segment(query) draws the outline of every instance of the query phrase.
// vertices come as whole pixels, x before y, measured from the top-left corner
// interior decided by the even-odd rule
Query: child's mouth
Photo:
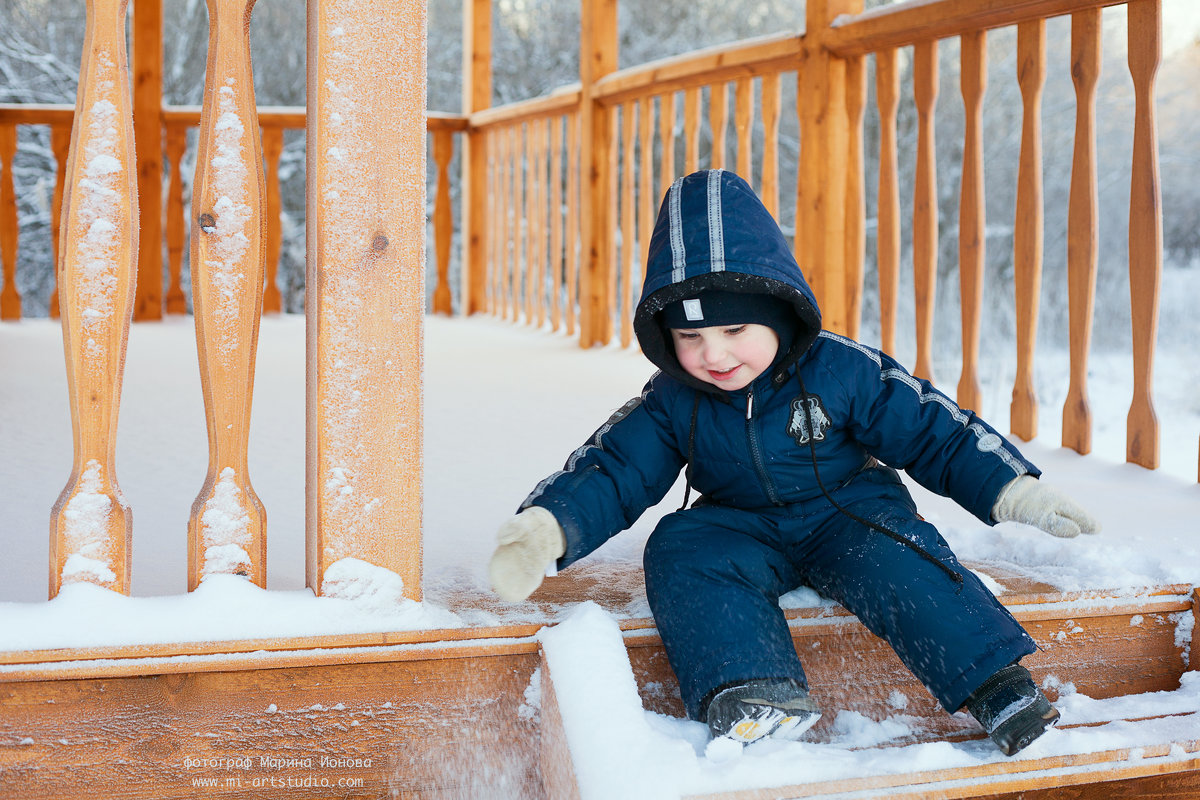
[[[708,370],[709,374],[714,380],[721,381],[727,380],[731,378],[741,365],[739,365],[722,371],[714,370]]]

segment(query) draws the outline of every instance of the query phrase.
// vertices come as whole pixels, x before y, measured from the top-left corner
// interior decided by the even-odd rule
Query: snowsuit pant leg
[[[800,583],[800,576],[756,513],[726,507],[702,506],[664,516],[648,540],[643,558],[648,598],[670,663],[677,677],[685,706],[690,717],[700,720],[706,695],[723,685],[758,678],[792,678],[806,685],[806,680],[778,599]]]
[[[920,518],[909,493],[893,470],[881,467],[863,472],[838,500],[857,516],[884,526],[905,537],[963,577],[961,588],[948,574],[917,551],[834,510],[808,535],[795,542],[788,553],[804,572],[804,581],[857,616],[871,632],[888,642],[904,663],[950,713],[960,708],[970,694],[998,670],[1037,650],[1034,641],[974,574],[961,565],[935,527]]]

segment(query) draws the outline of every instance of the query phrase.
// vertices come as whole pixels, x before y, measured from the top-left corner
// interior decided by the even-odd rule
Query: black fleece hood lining
[[[695,276],[659,289],[639,303],[634,320],[634,330],[644,354],[656,366],[672,377],[693,388],[724,396],[724,391],[687,373],[677,359],[674,348],[661,322],[661,311],[668,305],[706,290],[767,294],[789,302],[796,312],[798,324],[796,336],[790,343],[780,342],[781,357],[777,358],[772,368],[772,381],[780,383],[787,371],[809,348],[821,330],[819,310],[803,292],[783,281],[761,275],[725,270]]]

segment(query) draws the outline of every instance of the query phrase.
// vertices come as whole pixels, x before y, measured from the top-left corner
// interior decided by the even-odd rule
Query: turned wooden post
[[[918,138],[913,195],[913,255],[914,297],[917,355],[913,376],[934,381],[932,352],[938,257],[938,206],[937,197],[935,109],[938,92],[938,40],[930,40],[915,44],[913,56],[914,99],[918,114]]]
[[[613,111],[593,98],[593,86],[596,81],[617,69],[618,59],[617,30],[617,0],[582,0],[581,17],[580,68],[581,95],[580,100],[581,167],[583,171],[580,189],[580,232],[583,256],[580,271],[580,343],[582,347],[607,344],[613,333],[613,316],[611,287],[614,278],[613,237],[613,197],[610,192],[613,179],[613,146],[612,121]]]
[[[580,164],[580,114],[568,114],[566,121],[566,151],[567,155],[566,182],[567,205],[565,242],[566,246],[566,333],[571,336],[575,333],[579,300],[578,280],[580,269],[582,242],[580,196],[581,173]]]
[[[166,312],[170,314],[187,314],[187,301],[181,284],[183,250],[185,246],[187,221],[184,215],[183,192],[181,164],[186,151],[186,128],[182,123],[172,122],[167,125],[165,140],[167,158],[170,165],[165,225],[168,260],[168,272],[169,280],[166,298]]]
[[[72,130],[70,125],[57,125],[51,125],[51,146],[56,162],[56,180],[52,203],[52,212],[51,235],[54,263],[58,264],[61,257],[61,244],[60,240],[62,213],[66,184],[68,159]],[[56,270],[54,278],[54,288],[51,295],[48,312],[50,317],[56,319],[60,317],[59,293]]]
[[[489,246],[487,238],[489,228],[487,213],[489,197],[485,191],[487,185],[488,163],[485,134],[471,128],[464,138],[462,188],[462,229],[464,233],[462,311],[467,315],[487,310],[487,293],[488,277],[486,255]],[[463,112],[468,114],[488,108],[491,103],[491,0],[466,0],[463,5]],[[493,262],[493,269],[499,268],[499,262]]]
[[[890,353],[894,352],[899,292],[899,267],[901,246],[899,188],[897,156],[897,121],[900,87],[896,48],[889,48],[876,53],[876,94],[880,125],[877,227],[877,267],[880,301],[881,349]]]
[[[865,59],[862,55],[850,57],[847,61],[846,79],[847,95],[847,163],[845,209],[845,301],[847,326],[846,334],[857,340],[860,331],[863,282],[865,259],[865,176],[863,147],[864,131],[863,125],[866,95]]]
[[[1135,92],[1135,108],[1129,230],[1129,261],[1133,342],[1134,393],[1127,419],[1127,461],[1152,469],[1159,466],[1159,428],[1153,400],[1153,367],[1158,321],[1159,291],[1162,266],[1162,225],[1155,101],[1154,92],[1158,68],[1161,61],[1161,0],[1135,0],[1128,4],[1128,61]]]
[[[955,399],[962,408],[981,410],[981,390],[978,378],[978,371],[986,243],[985,236],[986,217],[984,183],[982,113],[987,77],[986,31],[976,31],[962,34],[960,80],[965,122],[960,194],[959,255],[962,359],[962,369]]]
[[[155,210],[140,221],[139,259],[134,318],[138,320],[157,320],[163,317],[163,293],[162,264],[163,236],[162,215],[156,211],[162,208],[162,171],[163,137],[161,116],[163,53],[163,21],[162,0],[137,0],[132,6],[132,98],[137,167],[137,189],[141,208]]]
[[[68,162],[59,251],[58,281],[74,443],[72,474],[50,513],[49,594],[53,598],[65,583],[84,581],[129,594],[132,518],[117,483],[114,468],[115,441],[127,341],[135,291],[139,221],[130,90],[125,39],[126,0],[88,0],[85,38]]]
[[[449,270],[453,223],[450,199],[449,165],[453,155],[453,130],[439,130],[433,133],[433,149],[437,172],[434,220],[434,230],[437,276],[432,302],[432,311],[447,315],[452,315],[452,296],[449,283]]]
[[[801,149],[797,191],[795,251],[799,264],[812,285],[822,311],[823,327],[838,333],[847,333],[850,329],[846,300],[846,197],[848,158],[848,126],[846,80],[846,59],[832,55],[824,45],[834,19],[841,14],[854,14],[862,11],[862,0],[809,0],[806,9],[806,24],[797,98],[801,135]]]
[[[277,313],[282,311],[282,296],[278,287],[277,276],[282,240],[282,224],[281,220],[282,202],[278,170],[284,143],[283,128],[273,125],[262,128],[261,144],[263,153],[265,186],[264,227],[265,231],[264,252],[265,277],[262,310],[267,313]]]
[[[735,86],[735,111],[734,115],[737,147],[736,154],[736,172],[753,185],[753,137],[754,103],[753,82],[748,76],[737,80]]]
[[[778,73],[771,72],[763,76],[761,82],[763,138],[763,150],[761,168],[761,182],[759,192],[765,207],[775,220],[779,222],[779,203],[778,148],[781,95],[781,87]]]
[[[308,277],[307,583],[321,595],[354,590],[354,580],[327,581],[329,570],[340,564],[348,568],[341,577],[372,579],[360,562],[397,574],[403,583],[403,596],[416,601],[422,598],[422,362],[426,217],[426,7],[417,0],[358,0],[352,3],[309,0],[307,161]]]
[[[209,0],[209,39],[206,81],[193,186],[190,263],[194,316],[209,443],[209,461],[206,479],[193,505],[188,529],[188,588],[193,591],[208,574],[234,574],[246,576],[257,585],[266,588],[266,515],[248,476],[248,445],[256,351],[264,285],[265,193],[262,156],[249,49],[249,22],[254,0]]]
[[[22,314],[21,296],[16,286],[16,275],[19,233],[19,226],[13,176],[13,163],[17,146],[17,129],[15,123],[2,123],[0,127],[0,258],[3,270],[3,287],[0,291],[0,320],[19,320]]]
[[[1072,44],[1071,69],[1076,95],[1076,116],[1073,160],[1069,200],[1067,254],[1070,330],[1070,371],[1069,388],[1063,411],[1062,445],[1085,455],[1091,451],[1092,424],[1087,385],[1087,364],[1092,331],[1098,258],[1098,194],[1096,152],[1096,92],[1101,66],[1101,9],[1090,9],[1072,14]]]
[[[634,179],[636,150],[634,140],[638,104],[633,101],[621,105],[621,137],[620,141],[621,165],[620,216],[621,235],[620,260],[618,267],[620,278],[620,293],[617,304],[621,320],[619,341],[624,349],[633,341],[632,317],[635,291],[634,287],[636,263],[639,257],[635,244],[637,232],[635,220],[634,195]]]
[[[563,237],[562,232],[563,218],[562,177],[562,125],[560,117],[553,117],[549,122],[550,171],[548,200],[550,215],[549,247],[550,251],[549,259],[551,272],[551,298],[550,317],[552,330],[558,331],[562,322],[563,254]]]
[[[709,86],[709,125],[711,138],[710,159],[710,167],[714,169],[724,169],[726,165],[726,147],[728,123],[728,85],[724,82],[718,82]],[[747,182],[751,181],[751,176],[743,175]]]
[[[1017,375],[1012,394],[1011,413],[1011,431],[1026,441],[1036,438],[1038,406],[1034,382],[1034,360],[1043,256],[1043,199],[1041,113],[1041,100],[1045,77],[1045,19],[1021,23],[1018,27],[1018,80],[1023,100],[1023,118],[1014,231],[1014,276],[1016,301]]]

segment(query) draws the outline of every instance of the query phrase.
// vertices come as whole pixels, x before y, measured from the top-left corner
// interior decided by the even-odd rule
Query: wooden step
[[[803,743],[772,743],[725,763],[689,759],[670,749],[660,768],[678,770],[683,800],[783,800],[787,798],[974,798],[1084,788],[1055,797],[1193,797],[1200,796],[1200,706],[1193,672],[1185,690],[1179,690],[1175,714],[1137,719],[1128,711],[1148,708],[1152,699],[1091,704],[1103,710],[1065,721],[1058,732],[1016,758],[1004,758],[965,714],[950,717],[929,705],[904,708],[904,720],[927,712],[926,723],[915,735],[858,751],[831,742],[831,726]],[[594,754],[578,752],[577,747],[596,748],[610,765],[634,770],[656,757],[646,752],[647,734],[638,731],[597,741],[613,725],[604,716],[630,705],[628,698],[598,696],[589,703],[560,705],[555,669],[543,651],[542,671],[542,770],[549,798],[603,797],[614,788],[604,781],[618,780],[597,769]],[[1135,640],[1156,637],[1145,618],[1193,613],[1178,610],[1177,595],[1150,595],[1142,600],[1143,621],[1130,626],[1133,597],[1084,598],[1054,603],[1055,608],[1070,609],[1074,626],[1058,647],[1043,655],[1043,669],[1081,680],[1080,692],[1096,698],[1179,689],[1182,669],[1171,678],[1143,674],[1115,687],[1087,672],[1101,669],[1106,656],[1119,661],[1118,652],[1137,648]],[[655,650],[649,633],[623,634],[643,709],[665,705],[661,671],[640,656]],[[865,644],[853,621],[844,619],[794,626],[798,648],[837,642],[843,662]],[[814,694],[824,694],[824,709],[847,710],[837,703],[849,693],[836,690],[852,673],[856,692],[864,671],[842,662],[837,682],[815,683]],[[1169,684],[1162,689],[1119,692],[1119,686],[1157,683]],[[1082,648],[1066,646],[1072,636],[1087,640],[1097,653],[1087,657]],[[866,710],[877,721],[898,713],[886,705]],[[1136,630],[1132,637],[1111,632],[1121,621]],[[880,693],[895,682],[871,680],[870,687]],[[849,772],[844,769],[847,759],[868,751],[871,758],[856,758]],[[763,774],[786,776],[775,787]],[[568,675],[567,690],[576,691],[579,681]],[[598,774],[603,786],[580,784],[579,779],[595,781]],[[584,656],[601,662],[604,651]],[[873,666],[884,661],[878,654],[870,655]],[[935,720],[953,720],[956,730]],[[589,646],[573,642],[576,652]],[[543,637],[543,649],[554,642]]]
[[[972,767],[894,774],[886,774],[769,788],[727,791],[705,794],[684,795],[680,800],[791,800],[795,798],[825,798],[829,800],[859,798],[886,798],[892,800],[946,800],[965,798],[993,798],[1000,794],[1046,790],[1065,793],[1065,787],[1093,785],[1097,797],[1115,797],[1105,784],[1173,776],[1185,782],[1190,778],[1193,790],[1200,789],[1200,740],[1188,739],[1181,742],[1134,748],[1124,748],[1079,754],[989,763]]]

